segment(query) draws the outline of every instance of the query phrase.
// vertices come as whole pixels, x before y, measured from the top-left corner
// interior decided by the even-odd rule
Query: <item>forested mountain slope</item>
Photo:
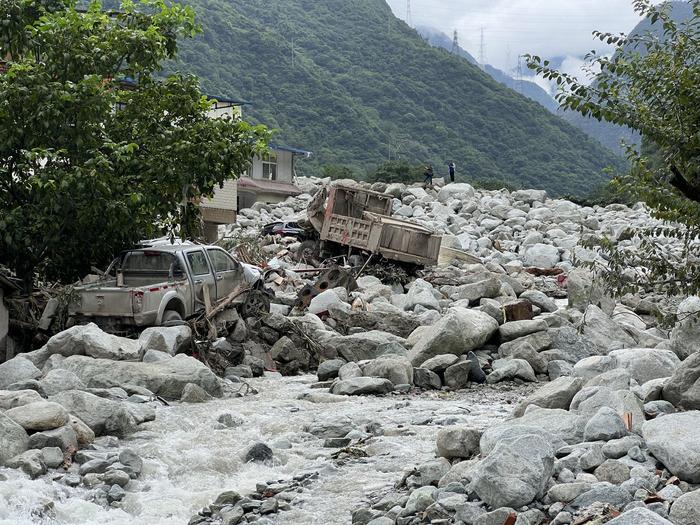
[[[302,163],[302,171],[319,173],[324,165],[346,165],[360,174],[397,155],[414,162],[433,162],[439,175],[447,170],[445,164],[454,159],[462,175],[473,179],[498,179],[520,186],[544,188],[556,194],[586,194],[606,178],[602,169],[620,162],[613,154],[539,105],[497,83],[477,67],[445,51],[431,47],[415,31],[394,17],[384,0],[235,0],[191,0],[205,33],[182,47],[180,68],[200,75],[204,90],[209,93],[250,100],[254,106],[245,109],[247,117],[281,130],[275,140],[314,151],[314,160]]]

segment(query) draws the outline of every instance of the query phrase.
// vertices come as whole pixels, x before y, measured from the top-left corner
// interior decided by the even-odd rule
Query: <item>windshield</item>
[[[126,272],[133,271],[166,272],[169,272],[174,259],[172,254],[154,251],[134,251],[125,254],[122,264],[122,270]]]

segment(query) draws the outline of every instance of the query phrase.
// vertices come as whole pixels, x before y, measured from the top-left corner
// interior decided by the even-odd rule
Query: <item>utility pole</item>
[[[453,36],[452,51],[451,49],[452,54],[458,54],[460,49],[459,45],[458,32],[457,30],[454,30]]]
[[[406,17],[406,22],[408,26],[412,28],[413,26],[412,15],[411,4],[411,0],[407,0]]]
[[[478,59],[480,67],[483,69],[485,68],[485,48],[484,31],[484,27],[482,26],[480,30],[480,42],[479,55],[479,59]]]

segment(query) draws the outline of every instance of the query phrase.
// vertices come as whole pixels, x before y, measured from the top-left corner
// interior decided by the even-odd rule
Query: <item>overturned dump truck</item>
[[[424,227],[413,223],[392,218],[392,196],[372,191],[346,186],[339,185],[322,189],[315,195],[308,208],[308,219],[316,233],[315,240],[305,241],[300,252],[302,258],[310,259],[317,256],[330,257],[341,255],[380,258],[415,266],[432,266],[437,264],[442,240],[441,236]]]

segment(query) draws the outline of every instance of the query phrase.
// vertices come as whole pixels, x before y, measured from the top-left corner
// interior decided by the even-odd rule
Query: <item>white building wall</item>
[[[201,206],[205,208],[212,208],[228,210],[237,210],[237,185],[235,180],[226,180],[224,183],[222,188],[217,187],[213,198],[203,200]]]

